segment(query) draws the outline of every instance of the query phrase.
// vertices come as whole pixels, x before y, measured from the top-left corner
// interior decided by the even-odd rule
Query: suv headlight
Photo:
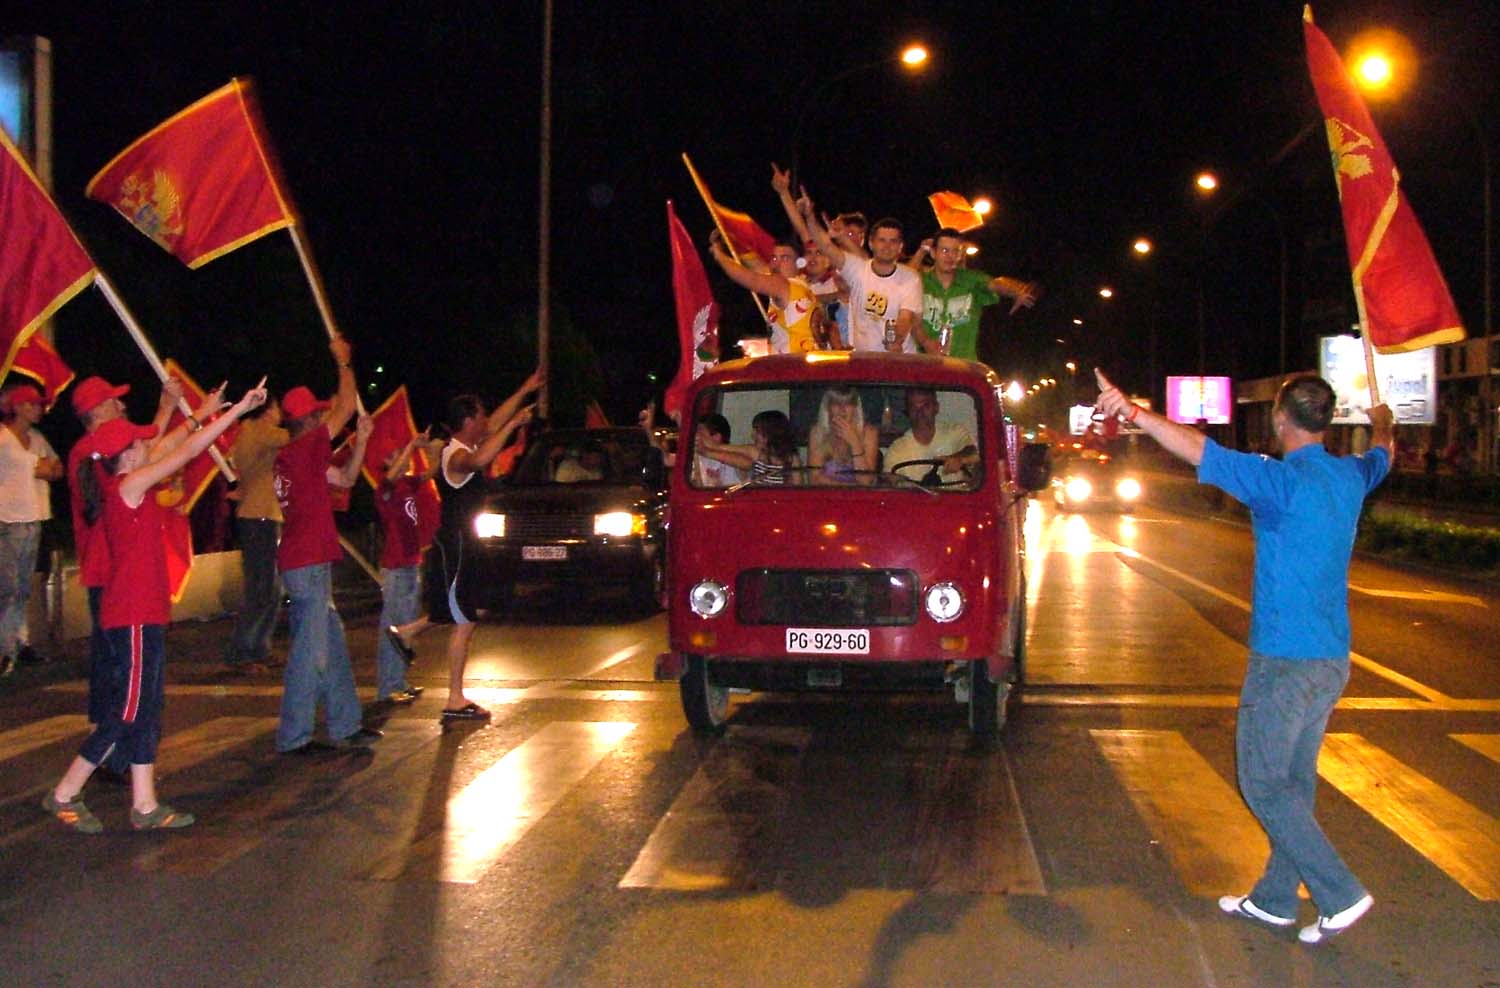
[[[1087,501],[1092,493],[1092,485],[1088,480],[1082,477],[1074,477],[1067,480],[1065,486],[1065,492],[1068,499],[1072,501]]]
[[[646,535],[646,515],[622,511],[594,515],[594,535],[625,537],[632,535]]]
[[[728,592],[724,585],[712,580],[705,580],[697,583],[690,591],[689,602],[692,611],[702,617],[712,617],[721,613],[727,604]]]
[[[482,512],[474,517],[474,528],[476,536],[481,539],[492,538],[504,538],[506,528],[506,518],[504,514],[489,512]]]
[[[961,616],[964,610],[964,597],[957,585],[951,582],[941,582],[928,587],[923,596],[925,610],[932,619],[940,623],[951,622]]]
[[[1127,477],[1119,480],[1115,488],[1116,494],[1121,500],[1133,501],[1141,497],[1142,489],[1140,482],[1134,478]]]

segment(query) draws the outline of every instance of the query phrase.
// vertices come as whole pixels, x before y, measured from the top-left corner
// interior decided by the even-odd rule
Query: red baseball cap
[[[112,457],[128,448],[134,441],[154,438],[159,433],[156,425],[137,425],[122,417],[105,423],[84,439],[88,443],[87,452],[105,457]]]
[[[298,419],[330,407],[331,401],[317,399],[311,390],[305,386],[298,386],[289,390],[282,396],[280,404],[284,415],[291,419]]]
[[[91,376],[82,381],[74,388],[71,400],[75,412],[81,417],[106,400],[122,397],[130,391],[129,385],[112,385],[100,376]]]
[[[18,384],[4,391],[0,396],[0,408],[7,412],[13,412],[18,405],[26,403],[33,403],[45,406],[44,397],[38,389],[28,384]]]

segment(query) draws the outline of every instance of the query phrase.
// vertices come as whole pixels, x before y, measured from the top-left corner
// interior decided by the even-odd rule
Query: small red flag
[[[528,431],[525,427],[517,429],[511,440],[492,461],[486,475],[491,479],[498,479],[508,474],[516,465],[524,454],[527,447]]]
[[[611,423],[599,404],[596,400],[592,399],[586,404],[584,428],[610,428]]]
[[[962,233],[982,226],[985,218],[962,195],[949,191],[939,191],[929,195],[928,199],[940,227],[950,227]]]
[[[12,370],[37,382],[43,389],[46,407],[50,409],[61,392],[67,388],[75,378],[75,373],[63,360],[49,342],[41,334],[33,334],[22,346],[16,354]]]
[[[206,449],[186,465],[175,482],[158,489],[157,502],[171,510],[166,511],[163,532],[171,597],[174,603],[180,600],[190,575],[194,557],[189,515],[220,469]],[[185,402],[195,411],[202,406],[207,394],[175,361],[169,359],[163,363],[169,375],[183,382]],[[219,436],[214,443],[226,457],[238,431],[237,423]],[[180,410],[174,410],[168,421],[167,431],[178,428],[185,420]]]
[[[410,407],[406,387],[402,384],[372,415],[373,428],[367,443],[365,457],[361,467],[362,475],[371,486],[378,488],[385,475],[385,464],[392,454],[399,451],[418,433]],[[430,543],[440,521],[441,501],[436,483],[430,480],[419,489],[417,500],[419,544],[424,546]],[[430,463],[426,449],[420,443],[412,455],[412,469],[424,474]]]
[[[0,128],[0,362],[0,379],[9,371],[18,351],[40,326],[93,279],[95,266],[16,146]]]
[[[681,414],[686,390],[703,371],[717,362],[719,357],[719,309],[712,295],[705,269],[689,235],[676,215],[671,200],[666,203],[673,271],[672,279],[681,353],[678,372],[664,394],[663,409],[669,413]]]
[[[1322,112],[1334,165],[1346,235],[1346,244],[1356,296],[1361,300],[1364,329],[1377,352],[1401,352],[1463,340],[1466,335],[1445,280],[1415,214],[1400,187],[1399,171],[1358,93],[1355,82],[1329,40],[1312,21],[1311,7],[1304,7],[1304,36],[1310,73]]]
[[[131,144],[95,175],[86,188],[86,195],[112,206],[143,233],[194,269],[259,237],[292,224],[296,215],[282,190],[248,82],[235,80],[185,109]]]
[[[715,201],[685,152],[683,160],[706,206],[714,217],[717,225],[728,242],[727,246],[738,259],[752,254],[768,262],[774,254],[774,238],[746,213],[730,209]]]

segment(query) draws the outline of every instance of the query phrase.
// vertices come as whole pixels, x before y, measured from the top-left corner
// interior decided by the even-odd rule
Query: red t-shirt
[[[278,567],[283,572],[317,564],[335,562],[341,558],[342,552],[334,522],[327,473],[331,460],[331,437],[325,425],[320,424],[282,447],[275,458],[273,484],[284,518],[278,554]]]
[[[423,548],[422,531],[418,494],[423,481],[412,475],[408,474],[393,480],[383,481],[375,492],[375,504],[383,527],[384,541],[380,562],[381,567],[393,569],[419,565]]]
[[[108,545],[107,558],[110,562],[108,577],[103,586],[99,625],[103,629],[169,623],[171,606],[163,527],[163,511],[153,491],[148,492],[138,507],[130,508],[120,496],[120,477],[108,477],[104,485],[104,508],[96,536]]]
[[[110,570],[110,562],[107,544],[97,525],[89,526],[84,519],[84,500],[78,485],[78,471],[85,458],[82,439],[70,451],[67,464],[67,479],[69,486],[70,504],[81,585],[87,588],[104,587],[108,581]]]

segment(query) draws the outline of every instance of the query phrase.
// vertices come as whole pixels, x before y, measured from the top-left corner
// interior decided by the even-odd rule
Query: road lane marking
[[[1449,735],[1455,740],[1463,744],[1493,761],[1500,762],[1500,734],[1459,733]]]
[[[608,656],[599,663],[585,672],[572,678],[582,680],[591,679],[600,673],[633,657],[641,652],[645,643],[645,639],[641,639],[624,648],[617,651]]]
[[[1023,705],[1069,707],[1127,707],[1153,709],[1232,709],[1238,706],[1238,694],[1170,693],[1114,693],[1094,691],[1040,690],[1031,686],[1021,693],[1019,700]],[[1500,713],[1500,698],[1465,699],[1446,697],[1439,702],[1403,697],[1374,697],[1344,696],[1337,702],[1337,709],[1359,711],[1415,712],[1422,713],[1449,712]]]
[[[1262,873],[1270,849],[1263,832],[1234,789],[1175,731],[1094,729],[1089,732],[1144,822],[1166,852],[1185,887],[1195,895],[1212,895],[1252,887]]]
[[[88,719],[85,715],[61,715],[47,718],[21,727],[0,732],[0,760],[8,760],[56,743],[73,736],[87,734],[91,729]]]
[[[1413,591],[1405,590],[1368,588],[1349,583],[1350,589],[1369,596],[1394,599],[1405,599],[1436,603],[1457,603],[1487,609],[1488,605],[1481,597],[1425,589]]]
[[[1473,895],[1483,901],[1500,901],[1500,823],[1461,798],[1455,795],[1356,734],[1331,733],[1327,735],[1318,763],[1321,776]]]
[[[554,722],[546,725],[448,799],[443,824],[377,864],[365,878],[396,879],[432,868],[437,881],[459,884],[475,884],[496,861],[556,805],[637,727],[631,722]]]
[[[677,694],[670,690],[594,689],[569,689],[566,684],[576,680],[545,680],[528,687],[489,687],[474,685],[466,686],[465,693],[470,699],[491,704],[512,704],[535,699],[579,699],[618,702],[677,701]],[[259,698],[264,697],[281,697],[283,686],[258,685],[174,684],[164,687],[167,697]],[[87,692],[88,685],[82,680],[49,685],[45,689],[56,693],[79,694]],[[373,702],[377,696],[372,688],[362,688],[357,691],[363,703]]]
[[[796,727],[748,727],[735,725],[712,748],[658,822],[627,873],[619,880],[618,888],[652,888],[694,892],[751,889],[771,882],[774,875],[761,882],[790,802],[790,790],[811,737],[809,729]]]

